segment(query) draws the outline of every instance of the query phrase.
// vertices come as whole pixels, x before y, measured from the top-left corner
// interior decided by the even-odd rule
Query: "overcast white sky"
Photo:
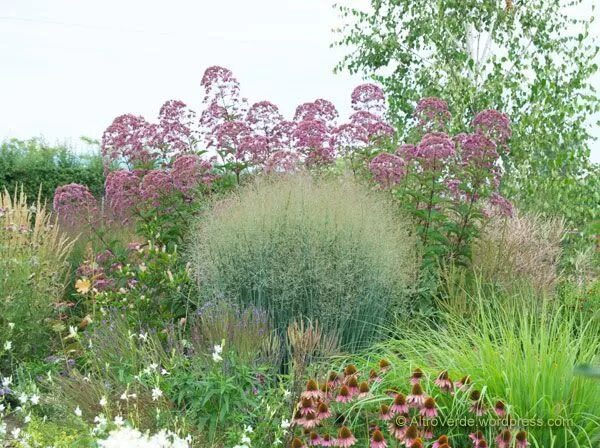
[[[331,70],[342,54],[340,50],[328,48],[333,39],[332,28],[340,23],[332,6],[334,0],[158,0],[0,0],[0,139],[11,137],[25,138],[42,135],[50,141],[60,140],[79,144],[78,139],[82,135],[98,138],[114,117],[123,113],[140,114],[151,120],[155,118],[162,103],[168,99],[180,99],[196,110],[200,109],[202,93],[199,83],[204,69],[212,64],[230,67],[241,82],[242,92],[252,102],[267,99],[279,105],[285,115],[290,115],[297,104],[320,97],[332,100],[344,116],[349,110],[349,96],[352,89],[362,79],[344,74],[335,76]],[[600,162],[600,144],[595,143],[593,159]],[[364,4],[367,0],[351,0],[351,4]]]

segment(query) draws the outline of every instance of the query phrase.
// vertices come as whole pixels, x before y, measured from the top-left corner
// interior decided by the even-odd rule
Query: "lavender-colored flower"
[[[63,221],[73,225],[86,223],[90,223],[98,217],[98,205],[97,201],[86,186],[72,182],[71,184],[60,186],[55,191],[53,202],[53,208],[58,215]]]
[[[417,146],[410,144],[403,144],[397,148],[395,152],[396,155],[402,158],[407,162],[409,162],[417,158]]]
[[[247,124],[241,121],[226,121],[217,127],[216,134],[217,148],[230,154],[236,155],[244,138],[251,135],[251,129]]]
[[[212,166],[210,162],[202,159],[197,155],[190,154],[180,156],[174,161],[171,176],[174,186],[187,197],[190,197],[192,191],[200,184],[210,185],[215,176],[210,173]]]
[[[330,147],[334,149],[339,154],[344,155],[348,155],[357,150],[359,150],[367,146],[368,142],[368,137],[366,129],[359,125],[352,123],[345,123],[333,129],[331,134],[330,143]]]
[[[489,216],[496,215],[512,217],[514,212],[513,206],[511,202],[507,199],[498,193],[495,192],[490,195],[489,201],[490,209],[486,210],[486,214]]]
[[[396,155],[388,153],[382,153],[373,158],[369,165],[369,168],[375,179],[379,183],[384,187],[389,188],[399,183],[406,173],[405,168],[406,163],[403,159]]]
[[[445,162],[455,154],[455,146],[451,139],[445,133],[427,133],[422,139],[417,148],[416,155],[424,167],[435,169],[439,169],[441,167],[441,163]]]
[[[473,126],[475,129],[476,133],[484,135],[493,141],[499,146],[504,146],[512,134],[510,120],[506,114],[490,109],[478,113],[473,120]]]
[[[262,101],[252,105],[247,113],[246,120],[249,125],[255,134],[269,138],[273,138],[275,127],[284,119],[276,105],[268,101]]]
[[[224,107],[228,104],[235,108],[240,99],[240,86],[238,81],[233,75],[232,71],[226,68],[219,66],[211,66],[206,69],[201,80],[201,85],[205,91],[205,95],[203,101],[206,104],[216,103]]]
[[[116,117],[109,127],[104,132],[102,138],[102,155],[106,165],[114,162],[123,163],[131,167],[148,164],[153,161],[153,146],[156,132],[155,126],[147,122],[143,117],[127,114]]]
[[[272,136],[269,142],[270,152],[282,150],[291,150],[295,149],[293,136],[297,125],[295,121],[281,120],[273,129]]]
[[[448,109],[448,104],[442,99],[435,97],[428,97],[420,100],[417,105],[415,111],[415,117],[418,121],[418,126],[425,132],[439,132],[445,130],[449,121],[451,120],[451,115]]]
[[[117,170],[109,173],[106,178],[105,185],[105,197],[107,205],[111,211],[112,215],[124,222],[131,216],[131,212],[139,202],[140,198],[140,185],[141,177],[139,172],[124,170]]]
[[[365,129],[367,138],[369,142],[377,141],[381,139],[392,137],[396,131],[380,117],[368,111],[358,111],[351,115],[350,122]]]
[[[293,151],[280,150],[275,152],[269,156],[264,166],[264,171],[268,173],[277,173],[298,171],[300,164],[300,158],[298,153]]]
[[[465,165],[471,166],[479,168],[490,169],[494,164],[498,158],[498,154],[496,150],[496,144],[483,134],[458,134],[454,139],[460,150],[461,162]]]
[[[154,206],[160,205],[160,200],[172,193],[174,190],[173,178],[164,170],[150,170],[143,178],[140,185],[140,193],[142,198],[150,202]]]
[[[317,120],[306,120],[299,123],[295,129],[293,135],[293,142],[298,151],[305,155],[312,163],[329,162],[333,160],[333,153],[328,146],[329,136],[329,130],[323,121]]]
[[[352,92],[351,97],[352,108],[357,111],[367,111],[379,115],[383,114],[385,107],[385,98],[383,90],[378,85],[368,83],[357,86]]]
[[[265,163],[269,155],[269,141],[267,137],[260,135],[246,135],[241,137],[236,155],[236,159],[242,161],[255,165],[259,165]]]
[[[171,157],[191,151],[198,137],[194,124],[196,120],[195,113],[188,108],[183,102],[175,100],[168,100],[161,108],[159,114],[159,123],[156,129],[156,134],[154,138],[157,146],[160,146],[165,155]]]
[[[337,110],[334,105],[330,101],[323,99],[317,99],[317,100],[299,105],[296,109],[294,121],[298,122],[318,120],[329,126],[333,126],[335,121],[339,115]]]

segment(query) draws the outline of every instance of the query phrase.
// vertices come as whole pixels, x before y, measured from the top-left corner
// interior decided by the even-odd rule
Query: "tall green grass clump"
[[[221,297],[238,302],[242,306],[253,305],[268,312],[282,336],[289,323],[298,318],[317,320],[323,327],[336,334],[348,348],[355,348],[374,339],[395,310],[400,310],[407,306],[408,298],[407,290],[415,274],[416,259],[414,238],[409,231],[409,224],[394,214],[393,209],[383,197],[343,180],[315,181],[302,175],[279,179],[264,179],[241,190],[235,197],[217,203],[201,221],[194,235],[191,251],[192,263],[199,284],[206,297]]]
[[[413,364],[449,370],[451,376],[469,375],[486,386],[489,394],[503,397],[510,406],[509,413],[523,419],[535,419],[542,424],[524,427],[529,433],[532,446],[547,448],[600,447],[600,382],[575,374],[577,366],[585,364],[598,364],[600,357],[600,326],[596,320],[565,307],[553,300],[539,300],[532,297],[533,293],[522,290],[509,296],[500,297],[485,295],[481,289],[470,296],[472,311],[467,319],[450,311],[444,323],[435,327],[425,325],[412,325],[412,329],[400,331],[399,338],[386,343],[386,350],[392,360],[399,353]],[[561,419],[564,423],[556,427],[556,422]]]

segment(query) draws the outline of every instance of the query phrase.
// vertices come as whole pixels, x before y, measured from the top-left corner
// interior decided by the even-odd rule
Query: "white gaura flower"
[[[73,326],[69,326],[69,333],[68,338],[77,338],[78,332],[77,327]]]
[[[18,398],[20,403],[23,404],[25,404],[27,402],[28,398],[26,394],[25,393],[21,393]]]
[[[281,423],[281,428],[285,430],[289,428],[291,425],[289,420],[285,419],[283,419]]]
[[[17,440],[18,440],[21,430],[20,428],[16,427],[11,431],[11,433],[12,437]]]
[[[74,412],[77,417],[81,417],[82,416],[82,412],[79,406],[77,406],[74,411]]]
[[[8,377],[3,377],[2,380],[2,386],[5,387],[9,387],[12,383],[12,376]]]
[[[36,394],[33,394],[30,398],[30,402],[34,405],[35,405],[39,404],[40,396]]]
[[[156,387],[153,389],[152,390],[152,399],[153,401],[157,401],[163,394],[162,390],[160,388]]]
[[[8,326],[11,331],[14,329],[15,325],[15,323],[14,322],[10,322],[9,321]]]
[[[6,351],[10,351],[12,348],[12,341],[6,341],[4,344],[4,350]]]
[[[244,432],[247,433],[253,433],[253,429],[252,426],[248,425],[244,428]]]
[[[114,420],[114,424],[118,427],[120,427],[124,425],[124,420],[122,416],[118,415],[119,416],[115,416]]]
[[[101,407],[105,407],[107,404],[107,400],[105,396],[103,396],[100,400],[99,404],[100,404]]]
[[[31,422],[31,414],[27,414],[29,415],[26,415],[24,419],[24,423],[27,424]]]
[[[212,358],[215,363],[221,362],[223,359],[221,355],[223,351],[223,344],[219,345],[214,345],[213,349]]]

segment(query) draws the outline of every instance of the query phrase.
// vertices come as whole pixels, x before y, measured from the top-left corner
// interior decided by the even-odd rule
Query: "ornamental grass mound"
[[[291,321],[301,318],[316,321],[338,337],[346,348],[354,349],[375,339],[394,314],[407,308],[409,299],[408,290],[415,276],[416,256],[415,242],[408,222],[397,216],[382,193],[370,193],[349,181],[314,180],[304,175],[264,179],[241,189],[235,197],[216,203],[201,220],[193,236],[190,253],[192,266],[203,297],[220,297],[237,302],[243,307],[250,305],[266,310],[282,336]]]

